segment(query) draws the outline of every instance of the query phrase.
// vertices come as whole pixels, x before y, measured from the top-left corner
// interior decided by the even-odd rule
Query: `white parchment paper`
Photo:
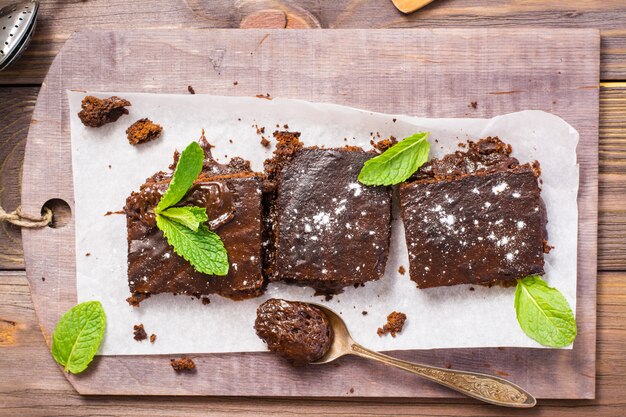
[[[127,252],[125,217],[121,215],[103,216],[108,211],[122,210],[127,196],[156,171],[167,169],[175,149],[182,150],[190,141],[199,139],[201,128],[214,146],[213,155],[222,162],[233,156],[240,156],[251,161],[254,170],[262,170],[262,163],[274,150],[262,147],[254,125],[264,126],[268,134],[286,122],[291,130],[302,131],[301,139],[307,145],[342,146],[346,144],[370,148],[370,132],[379,132],[382,137],[393,135],[400,139],[423,129],[431,132],[431,157],[437,157],[454,150],[459,142],[495,134],[513,146],[513,155],[523,162],[539,160],[542,168],[543,188],[542,195],[547,207],[549,242],[556,247],[546,258],[545,279],[563,293],[575,311],[576,299],[577,213],[578,167],[576,160],[577,132],[559,117],[539,111],[526,111],[485,119],[430,119],[374,113],[336,105],[283,99],[266,100],[257,98],[127,93],[88,93],[100,97],[118,95],[131,101],[130,114],[117,122],[97,129],[84,127],[76,116],[85,93],[68,92],[71,118],[71,138],[75,197],[76,257],[78,301],[101,300],[107,315],[106,336],[99,353],[103,355],[265,351],[266,347],[255,334],[253,326],[257,306],[270,297],[322,302],[341,314],[356,340],[376,350],[511,346],[522,347],[541,347],[523,333],[516,320],[514,306],[514,289],[476,287],[472,292],[467,285],[419,290],[407,275],[400,275],[397,270],[401,265],[408,269],[408,259],[401,220],[393,220],[391,250],[385,276],[358,289],[351,288],[327,302],[313,296],[313,290],[279,283],[271,284],[263,297],[237,302],[211,295],[209,306],[185,296],[157,295],[143,302],[140,308],[131,308],[125,300],[129,295],[126,270]],[[155,141],[135,147],[128,144],[125,131],[130,124],[146,116],[164,127],[164,135]],[[405,312],[408,318],[404,331],[397,338],[377,336],[376,330],[393,310]],[[156,333],[158,337],[154,344],[132,340],[133,325],[143,323],[148,334]]]

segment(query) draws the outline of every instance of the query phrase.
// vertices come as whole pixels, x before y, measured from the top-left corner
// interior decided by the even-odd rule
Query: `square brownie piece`
[[[360,184],[357,179],[364,162],[376,155],[355,147],[331,149],[293,147],[287,150],[288,156],[276,171],[276,194],[273,204],[275,231],[272,281],[283,280],[313,287],[320,293],[337,293],[347,286],[379,279],[384,272],[389,250],[391,210],[391,193],[388,187],[371,187]],[[279,139],[278,158],[282,151]]]
[[[130,290],[133,295],[129,301],[133,305],[152,294],[165,293],[184,294],[196,296],[211,294],[217,294],[234,299],[248,298],[260,295],[263,291],[262,256],[263,223],[262,218],[262,191],[264,175],[251,172],[248,162],[234,157],[228,165],[219,164],[211,158],[210,145],[202,138],[201,144],[205,152],[205,160],[203,170],[185,197],[178,205],[194,205],[206,208],[209,219],[207,226],[219,235],[227,249],[230,266],[228,276],[211,276],[196,271],[192,265],[176,254],[156,225],[153,210],[171,181],[171,173],[160,172],[147,179],[138,192],[133,192],[128,198],[125,208],[128,236],[128,277]],[[171,168],[174,169],[178,154]]]
[[[511,147],[494,138],[487,138],[475,143],[470,142],[467,152],[460,151],[431,162],[420,170],[413,181],[401,185],[399,190],[402,216],[409,256],[410,278],[421,288],[466,284],[489,284],[498,282],[514,284],[516,279],[535,274],[544,274],[544,253],[547,248],[546,211],[540,195],[538,163],[520,165],[517,159],[510,157]]]

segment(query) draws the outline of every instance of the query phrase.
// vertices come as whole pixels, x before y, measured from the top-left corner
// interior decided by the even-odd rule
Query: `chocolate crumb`
[[[122,210],[120,211],[108,211],[103,215],[105,216],[109,216],[115,214],[124,214],[126,213]]]
[[[109,164],[108,167],[110,170],[112,166]]]
[[[354,388],[350,388],[349,392],[352,394],[353,392],[354,394]]]
[[[452,364],[450,363],[446,363],[445,367],[448,369],[451,369],[452,368]]]
[[[173,369],[177,372],[191,371],[197,369],[194,362],[190,357],[184,356],[178,359],[170,359],[170,363]]]
[[[207,305],[210,304],[210,299],[207,297],[203,297],[202,296],[201,301],[203,305]]]
[[[127,100],[114,96],[104,99],[100,99],[93,96],[86,96],[81,103],[81,110],[78,114],[78,116],[84,125],[90,127],[100,127],[108,123],[116,122],[121,116],[129,113],[128,109],[124,108],[127,106],[131,106],[131,103]]]
[[[370,143],[377,151],[381,153],[385,151],[397,143],[397,139],[393,136],[388,137],[390,138],[383,139],[377,142],[373,140],[370,141]]]
[[[229,143],[231,143],[232,145],[233,141],[232,139],[231,139],[229,139]]]
[[[398,120],[395,118],[393,118],[392,121],[394,123]]]
[[[130,306],[135,307],[139,307],[140,303],[144,300],[150,297],[150,294],[146,294],[136,293],[131,296],[126,299],[126,300]]]
[[[262,136],[261,139],[260,144],[265,147],[267,148],[268,147],[272,144],[271,143],[265,136]]]
[[[474,287],[470,287],[469,290],[471,291],[475,291],[475,288]]]
[[[256,98],[260,98],[269,100],[273,100],[272,99],[269,93],[264,94],[266,95],[261,94],[257,94],[256,97]]]
[[[136,324],[138,325],[134,325],[133,330],[134,328],[133,334],[134,332],[134,340],[138,341],[142,341],[147,339],[147,334],[145,331],[143,324]]]
[[[364,316],[368,315],[368,312],[364,310],[363,312],[362,310],[362,315]]]
[[[88,253],[85,253],[86,258],[87,257],[91,256],[91,253],[87,252]]]
[[[378,328],[377,333],[380,336],[390,333],[392,337],[396,337],[396,334],[401,332],[404,326],[407,316],[403,313],[394,311],[387,316],[387,322],[382,328]]]
[[[404,266],[401,265],[398,269],[398,272],[402,275],[404,275],[406,271]]]
[[[473,101],[470,103],[470,107],[474,109],[477,109],[478,104],[477,101]]]
[[[196,94],[194,88],[190,85],[189,84],[187,88],[189,93],[192,94]]]
[[[234,81],[233,84],[235,86],[239,85],[238,84],[238,81]]]
[[[288,130],[289,128],[288,124],[284,124],[283,127],[284,129]]]
[[[157,139],[161,134],[163,130],[162,126],[154,123],[149,118],[142,118],[133,123],[126,131],[128,141],[132,145],[136,145]]]
[[[324,299],[325,301],[329,301],[333,299],[333,295],[331,294],[326,294]]]
[[[151,334],[149,338],[150,343],[154,343],[157,337],[156,334]]]
[[[42,282],[45,282],[45,277],[43,277],[41,278]]]

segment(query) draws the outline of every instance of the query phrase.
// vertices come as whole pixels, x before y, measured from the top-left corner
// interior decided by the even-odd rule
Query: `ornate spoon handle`
[[[533,407],[536,403],[535,398],[530,394],[518,386],[502,378],[479,373],[452,370],[407,362],[376,352],[372,351],[354,343],[351,347],[351,352],[355,355],[375,360],[382,363],[399,368],[418,375],[479,400],[501,406],[523,408]]]

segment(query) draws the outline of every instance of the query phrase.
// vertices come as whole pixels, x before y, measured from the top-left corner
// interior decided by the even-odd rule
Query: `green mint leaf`
[[[94,357],[100,345],[104,334],[106,323],[106,316],[100,301],[88,301],[77,305],[65,313],[59,321],[53,333],[51,352],[54,358],[58,363],[64,366],[65,371],[76,374],[85,370]]]
[[[420,132],[406,138],[388,149],[380,155],[366,161],[358,176],[358,180],[365,185],[392,185],[400,183],[407,179],[422,165],[427,161],[430,148],[430,144],[427,140],[430,132]]]
[[[515,296],[515,306],[517,319],[523,331],[530,337],[545,346],[558,347],[564,347],[570,345],[574,340],[577,334],[576,321],[573,313],[566,299],[557,289],[550,287],[538,276],[534,275],[518,280]]]
[[[161,215],[156,216],[157,227],[162,231],[168,242],[174,249],[175,252],[186,260],[199,272],[210,275],[216,275],[223,276],[228,275],[229,265],[227,252],[219,236],[215,233],[211,231],[204,225],[200,225],[195,233],[193,231],[179,223],[171,220]]]
[[[158,213],[177,203],[183,198],[198,176],[202,169],[204,157],[204,152],[197,142],[192,142],[186,147],[180,155],[178,162],[169,186],[156,207],[155,211]]]
[[[182,207],[171,207],[164,210],[159,213],[161,215],[179,223],[195,232],[197,231],[200,225],[208,221],[208,217],[205,208],[192,206],[184,206]]]

